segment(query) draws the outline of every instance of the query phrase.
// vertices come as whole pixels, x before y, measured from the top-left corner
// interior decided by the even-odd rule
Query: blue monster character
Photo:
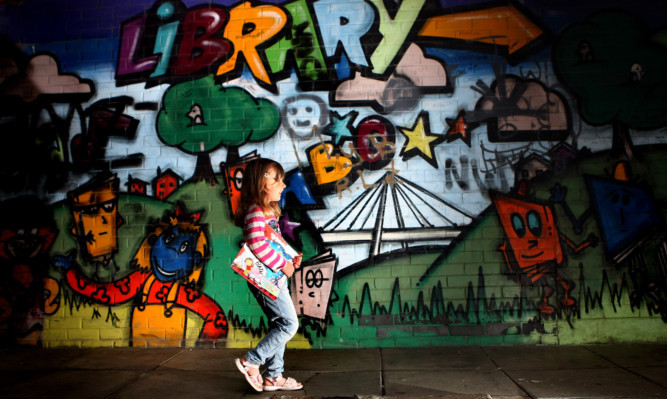
[[[202,254],[196,250],[196,244],[197,238],[194,231],[183,229],[177,226],[172,226],[166,230],[160,235],[151,237],[154,241],[150,252],[151,262],[155,276],[160,281],[167,282],[181,280],[192,273],[196,265],[199,265],[202,259]]]

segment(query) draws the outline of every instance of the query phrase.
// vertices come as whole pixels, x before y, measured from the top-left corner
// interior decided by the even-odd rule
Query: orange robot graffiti
[[[503,254],[510,273],[514,278],[522,283],[541,284],[542,297],[537,307],[541,313],[550,314],[556,310],[549,302],[549,298],[556,292],[549,282],[550,277],[565,290],[560,303],[567,308],[575,305],[575,300],[570,297],[570,292],[574,286],[573,282],[568,281],[559,275],[557,268],[562,266],[565,258],[562,246],[563,242],[573,249],[576,254],[588,246],[594,245],[594,240],[590,239],[577,246],[565,236],[559,232],[555,222],[553,210],[550,206],[504,195],[496,192],[490,194],[498,213],[500,220],[507,237],[498,248]]]
[[[114,175],[105,173],[96,176],[88,182],[77,189],[68,193],[68,197],[74,221],[74,225],[71,233],[78,239],[80,248],[90,261],[98,262],[107,266],[112,256],[118,251],[117,238],[117,229],[123,222],[121,217],[118,213],[117,207],[119,186],[119,179]]]

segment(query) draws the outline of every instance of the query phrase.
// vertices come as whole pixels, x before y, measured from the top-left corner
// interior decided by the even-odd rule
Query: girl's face
[[[281,198],[281,194],[283,190],[286,186],[283,181],[283,177],[278,177],[278,174],[276,170],[272,168],[265,175],[265,191],[268,197],[270,202],[278,202]]]

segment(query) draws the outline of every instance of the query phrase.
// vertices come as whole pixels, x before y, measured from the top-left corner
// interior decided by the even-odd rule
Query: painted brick
[[[100,330],[96,329],[68,329],[67,332],[68,339],[71,340],[84,342],[85,340],[91,341],[100,340]]]
[[[189,211],[203,210],[202,226],[210,253],[197,286],[189,286],[188,298],[205,298],[240,325],[259,326],[266,321],[242,278],[228,269],[242,235],[232,224],[220,164],[250,153],[280,161],[288,173],[300,171],[307,175],[305,187],[315,204],[288,195],[286,211],[296,219],[297,245],[310,258],[331,250],[340,268],[355,267],[355,272],[335,274],[330,312],[324,320],[303,319],[313,329],[310,341],[295,337],[290,347],[306,348],[594,343],[651,341],[664,336],[664,298],[667,287],[660,283],[660,249],[666,239],[660,220],[645,241],[629,240],[638,247],[629,258],[617,265],[602,241],[575,254],[566,241],[581,244],[592,233],[604,240],[602,221],[615,220],[621,212],[609,203],[594,204],[584,174],[612,180],[620,159],[629,159],[627,176],[615,182],[623,189],[647,188],[648,196],[642,210],[665,201],[664,148],[664,101],[656,105],[660,115],[650,129],[637,124],[652,117],[649,106],[612,113],[617,119],[590,121],[589,100],[600,112],[639,103],[631,98],[618,105],[606,93],[586,99],[606,82],[576,82],[587,62],[579,62],[569,79],[568,64],[587,54],[569,49],[560,60],[557,45],[582,42],[565,36],[595,9],[604,10],[602,1],[585,8],[556,4],[533,4],[521,10],[560,40],[529,44],[531,54],[512,53],[499,41],[490,56],[487,44],[470,39],[468,30],[489,38],[524,34],[507,18],[435,20],[441,38],[417,39],[424,20],[408,27],[398,53],[365,54],[375,43],[354,47],[359,38],[341,38],[344,61],[328,58],[326,78],[315,84],[307,79],[318,72],[309,58],[293,65],[305,69],[276,76],[268,63],[251,70],[239,56],[238,71],[246,71],[239,80],[235,73],[217,75],[212,86],[198,92],[192,83],[216,72],[220,59],[177,77],[175,65],[184,32],[172,32],[152,14],[153,26],[131,25],[156,3],[147,0],[55,6],[46,0],[14,5],[11,17],[0,17],[0,31],[27,55],[16,58],[8,45],[2,97],[18,87],[20,95],[41,94],[40,100],[4,98],[15,107],[3,114],[2,125],[19,134],[4,145],[0,199],[4,206],[21,192],[32,192],[54,216],[16,205],[2,211],[0,249],[9,247],[9,235],[25,230],[7,221],[43,221],[58,230],[51,248],[27,268],[47,266],[49,275],[60,281],[60,301],[47,304],[56,309],[41,320],[43,346],[108,347],[128,345],[134,311],[145,288],[143,281],[131,281],[136,297],[126,301],[127,280],[105,285],[117,267],[121,280],[135,271],[134,257],[159,220],[171,220],[177,200],[183,202]],[[66,198],[116,158],[142,154],[140,165],[110,168],[119,178],[118,212],[122,219],[113,249],[94,260],[85,242],[96,248],[93,232],[110,224],[97,205],[84,210],[101,218],[85,228],[80,241],[71,233],[76,219]],[[383,211],[384,221],[400,234],[403,228],[395,216],[400,209],[405,224],[434,234],[433,241],[408,242],[409,252],[401,253],[399,239],[381,242],[379,257],[369,257],[369,237],[348,245],[320,240],[325,225],[350,210],[346,223],[368,211]],[[539,227],[528,219],[527,208],[516,207],[512,226],[503,226],[491,196],[500,191],[530,207],[546,204],[554,211],[555,225],[538,212],[556,239],[535,240],[535,248],[551,254],[554,245],[564,247],[563,260],[553,271],[573,285],[574,306],[563,306],[562,290],[553,273],[540,276],[529,273],[555,259],[545,256],[521,269],[516,263],[533,244],[528,237]],[[102,285],[110,297],[125,303],[108,309],[117,319],[106,321],[106,306],[96,303],[96,294],[73,294],[59,271],[52,268],[54,257],[72,253],[85,275]],[[359,129],[364,118],[377,118],[392,131],[393,152],[386,152],[389,162],[380,166],[360,157],[364,153]],[[167,334],[185,332],[184,346],[196,347],[203,323],[177,323],[151,318],[147,338],[133,341],[139,348],[164,345]],[[547,161],[534,167],[553,168],[559,159],[548,152],[562,145],[571,146],[578,157],[529,181],[527,193],[519,192],[520,161],[534,155]],[[228,134],[206,154],[219,185],[193,182],[200,142],[217,139],[222,130]],[[158,168],[173,170],[183,179],[176,193],[164,200],[157,200],[151,184]],[[251,348],[262,338],[233,325],[228,336],[202,343],[211,347]],[[347,208],[389,170],[402,179],[388,180],[385,209],[374,199],[357,208]],[[621,115],[637,116],[624,122],[633,141],[630,154],[615,158],[610,152]],[[327,51],[295,34],[278,45],[291,57]],[[638,18],[637,26],[662,26],[656,4],[640,1],[628,18]],[[200,124],[211,129],[185,147],[165,142],[166,125],[155,122],[162,116],[176,114],[174,135],[185,141],[197,134]],[[583,221],[583,232],[577,234],[564,205],[550,202],[556,183],[567,189],[566,203],[576,220],[592,209],[602,212]],[[311,19],[319,42],[339,26],[338,18],[323,14]],[[122,97],[133,101],[117,109],[107,109],[114,117],[92,120],[91,106]],[[45,87],[13,86],[29,60],[40,61],[31,70]],[[140,122],[133,138],[109,127],[122,113]],[[544,285],[558,289],[548,302],[561,306],[555,314],[542,314],[538,305]],[[126,183],[130,175],[148,183],[146,196],[128,195]],[[348,232],[375,238],[375,213],[361,227],[350,227]],[[325,141],[333,147],[318,166],[309,150]],[[371,75],[374,65],[354,65],[355,50],[365,63],[390,63],[385,74]],[[442,4],[429,10],[428,18],[467,11]],[[463,232],[448,249],[439,235],[452,227]],[[292,116],[287,107],[295,99],[317,98]],[[155,42],[156,36],[177,38],[170,55],[162,42]],[[168,62],[160,72],[149,57],[155,52]],[[90,95],[73,92],[79,83],[93,83]],[[244,93],[235,99],[219,94],[232,86]],[[1,253],[2,261],[19,271],[24,265]],[[195,104],[203,108],[203,122],[188,113]],[[512,227],[527,235],[524,241],[511,239]],[[260,63],[278,60],[261,48]],[[465,211],[467,219],[462,223],[457,212],[439,199]],[[317,109],[322,113],[303,123],[299,118]],[[272,87],[256,73],[262,68],[268,71]],[[617,53],[631,53],[640,45],[613,49]],[[325,184],[316,180],[332,172],[338,176]],[[167,94],[182,90],[176,107]],[[538,106],[548,91],[551,101],[546,108]],[[510,244],[509,260],[497,248]],[[565,121],[562,137],[551,128]],[[133,43],[132,28],[146,36]],[[634,79],[625,86],[643,82],[640,69]],[[335,102],[337,94],[352,96],[350,101]],[[142,65],[148,66],[145,72],[123,73]],[[55,32],[50,23],[54,18],[64,24]],[[658,291],[647,292],[645,281],[652,281]],[[646,264],[645,275],[636,274],[636,265]],[[607,42],[619,47],[625,42],[608,37]],[[506,276],[508,267],[526,274]],[[640,215],[622,221],[633,227]],[[75,146],[75,140],[90,139],[89,145]],[[354,167],[337,162],[351,156]],[[612,31],[634,38],[616,25]],[[436,209],[415,206],[423,200]],[[178,30],[186,25],[175,14]],[[631,76],[626,65],[618,76]],[[358,71],[366,83],[352,79]],[[37,115],[31,104],[43,106]],[[204,57],[187,61],[197,65]],[[657,66],[667,62],[656,56]],[[631,304],[630,295],[642,300]],[[639,232],[652,230],[640,225]]]

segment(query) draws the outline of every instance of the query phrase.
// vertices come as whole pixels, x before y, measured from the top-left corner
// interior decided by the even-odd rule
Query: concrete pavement
[[[296,398],[486,398],[504,399],[535,398],[667,398],[667,344],[655,344],[560,346],[445,347],[312,350],[288,350],[286,354],[286,375],[294,377],[305,384],[303,391],[254,393],[235,367],[233,359],[242,355],[244,351],[235,349],[185,349],[181,348],[153,349],[140,348],[64,349],[9,348],[0,350],[0,398],[157,398],[161,399],[180,398],[275,398],[279,399]]]

